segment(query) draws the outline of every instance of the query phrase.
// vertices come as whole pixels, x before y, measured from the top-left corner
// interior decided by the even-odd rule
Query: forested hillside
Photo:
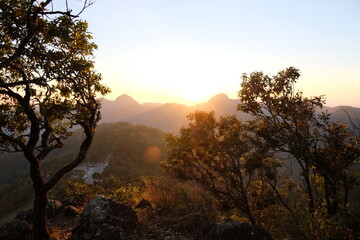
[[[92,166],[106,161],[108,164],[101,174],[97,174],[96,178],[103,178],[113,176],[125,182],[132,182],[145,175],[150,176],[162,173],[159,162],[165,159],[166,153],[165,133],[160,130],[140,125],[121,122],[117,123],[104,123],[99,126],[93,143],[86,160],[82,166],[87,165],[81,171],[77,170],[68,174],[64,180],[69,177],[75,177],[81,181],[82,177]],[[5,219],[2,219],[12,212],[23,206],[29,207],[32,200],[32,190],[28,175],[28,170],[29,166],[20,154],[13,155],[9,154],[5,156],[2,156],[0,172],[1,179],[0,190],[0,217],[2,224]],[[66,164],[79,147],[82,136],[81,132],[77,131],[67,140],[64,148],[57,151],[42,163],[42,169],[51,175],[57,167]]]

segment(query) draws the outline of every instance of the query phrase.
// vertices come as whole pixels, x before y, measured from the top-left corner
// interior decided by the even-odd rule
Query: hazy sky
[[[232,1],[190,0],[97,0],[95,4],[86,10],[81,17],[89,22],[89,27],[99,48],[96,54],[96,68],[102,75],[105,83],[113,90],[106,98],[113,99],[124,93],[130,95],[140,102],[178,102],[190,104],[207,99],[218,93],[225,93],[234,99],[240,87],[242,73],[257,71],[274,74],[290,65],[300,69],[302,75],[296,87],[308,96],[326,94],[328,106],[345,105],[360,106],[360,0],[236,0]]]

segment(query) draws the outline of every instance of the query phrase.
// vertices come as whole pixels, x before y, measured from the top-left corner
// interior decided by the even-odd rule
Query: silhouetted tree
[[[271,77],[260,72],[255,72],[248,75],[243,75],[239,96],[242,103],[238,106],[239,110],[252,114],[254,118],[252,122],[253,126],[252,131],[276,151],[288,153],[295,159],[301,168],[301,175],[304,179],[309,211],[314,211],[316,200],[325,200],[328,214],[333,215],[337,213],[340,201],[346,208],[348,200],[348,190],[354,187],[356,176],[352,173],[351,168],[359,159],[360,154],[359,137],[354,135],[345,124],[338,122],[333,122],[329,120],[330,115],[326,113],[316,112],[322,108],[325,102],[322,96],[308,98],[302,96],[302,92],[295,91],[294,86],[301,73],[296,69],[291,67]],[[314,187],[320,191],[320,199],[316,199],[314,195]]]
[[[77,18],[79,14],[75,14],[69,9],[61,10],[53,9],[52,0],[37,1],[33,0],[9,0],[0,2],[0,77],[0,151],[5,152],[22,152],[30,165],[30,174],[35,194],[33,222],[33,239],[40,240],[49,239],[46,220],[47,193],[60,179],[64,174],[70,171],[83,161],[91,144],[97,124],[100,118],[100,105],[96,98],[96,94],[106,94],[109,90],[100,83],[101,76],[94,71],[93,52],[97,47],[91,40],[91,35],[87,30],[87,23]],[[50,152],[63,146],[63,142],[71,133],[72,128],[77,125],[83,128],[85,136],[78,153],[74,159],[56,172],[54,176],[44,178],[41,171],[40,164]],[[92,2],[85,0],[82,11],[89,6]]]

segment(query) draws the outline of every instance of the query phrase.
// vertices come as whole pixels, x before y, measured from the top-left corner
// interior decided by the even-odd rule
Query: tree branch
[[[9,142],[13,144],[15,144],[21,148],[21,150],[24,150],[26,146],[25,145],[22,141],[18,139],[8,135],[2,132],[0,132],[0,138],[4,139],[4,140]]]
[[[29,103],[29,89],[25,90],[27,92],[25,97],[23,97],[19,94],[9,89],[5,90],[0,90],[0,94],[4,94],[17,100],[21,106],[24,110],[27,116],[31,123],[29,138],[29,140],[27,144],[27,147],[32,149],[35,148],[37,142],[38,142],[40,133],[39,120],[35,113],[34,109],[32,109]]]
[[[45,2],[41,3],[40,7],[36,8],[36,11],[31,11],[33,4],[37,1],[33,0],[32,0],[30,4],[30,5],[27,16],[27,22],[26,26],[27,30],[26,35],[20,42],[17,48],[12,55],[6,58],[1,59],[0,64],[0,68],[3,68],[8,66],[17,58],[24,52],[25,48],[31,40],[32,38],[35,34],[34,30],[33,25],[40,11],[48,5],[53,0],[48,0]]]
[[[88,128],[84,129],[85,135],[86,133],[86,137],[83,141],[80,147],[80,149],[78,154],[74,160],[66,165],[57,172],[45,185],[45,189],[50,190],[53,186],[57,184],[58,182],[65,174],[69,172],[80,164],[85,158],[87,154],[87,152],[92,142],[94,136],[94,132],[92,129]]]
[[[47,86],[46,79],[44,78],[38,77],[40,78],[35,78],[31,80],[26,80],[22,81],[14,82],[7,83],[3,82],[0,83],[0,87],[6,88],[19,86],[21,85],[36,84],[42,86]]]

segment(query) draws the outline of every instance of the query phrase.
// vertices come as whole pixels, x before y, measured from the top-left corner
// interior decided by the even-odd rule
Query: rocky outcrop
[[[73,230],[71,240],[116,240],[127,239],[127,236],[135,229],[137,218],[134,211],[129,207],[122,204],[111,198],[108,198],[104,196],[97,196],[86,206],[80,216],[79,223]]]
[[[215,226],[210,232],[206,240],[271,240],[271,235],[259,226],[241,222],[230,221],[228,222],[220,223]]]
[[[0,240],[26,240],[31,239],[31,230],[30,226],[27,222],[20,220],[16,219],[6,224],[0,228]]]

